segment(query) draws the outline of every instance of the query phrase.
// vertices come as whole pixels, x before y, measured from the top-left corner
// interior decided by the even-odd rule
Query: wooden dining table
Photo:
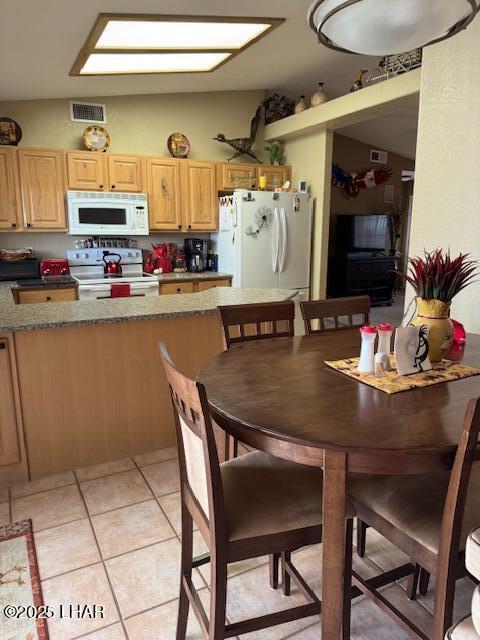
[[[347,497],[347,477],[348,473],[389,474],[421,474],[451,468],[468,399],[480,396],[480,377],[476,376],[389,395],[327,366],[324,361],[359,356],[360,338],[357,330],[343,330],[319,335],[251,341],[237,345],[213,358],[202,369],[197,379],[206,387],[213,419],[226,431],[248,445],[282,458],[323,469],[322,617],[322,637],[331,640],[341,639],[344,601],[345,521]],[[480,367],[480,335],[468,335],[465,348],[452,353],[450,358]]]

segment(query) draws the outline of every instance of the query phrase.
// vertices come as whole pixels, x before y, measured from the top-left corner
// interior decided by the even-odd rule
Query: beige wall
[[[480,20],[478,17],[466,31],[442,43],[424,49],[416,164],[416,173],[409,255],[421,254],[423,248],[450,247],[452,253],[469,252],[476,258],[480,257]],[[452,307],[452,317],[463,323],[468,331],[480,333],[480,282],[455,297]]]
[[[105,103],[107,108],[107,122],[105,126],[111,137],[110,151],[121,153],[134,153],[150,155],[169,155],[166,144],[168,136],[173,132],[180,131],[189,138],[191,145],[191,158],[224,161],[232,154],[229,147],[211,139],[222,131],[228,138],[249,136],[251,119],[264,96],[264,91],[242,91],[181,94],[163,94],[84,98],[78,100]],[[78,149],[82,148],[81,135],[87,124],[70,122],[69,99],[10,102],[0,102],[0,114],[17,120],[23,131],[22,146]],[[264,159],[264,146],[261,127],[257,139],[256,149],[260,159]],[[238,159],[245,161],[245,157]]]

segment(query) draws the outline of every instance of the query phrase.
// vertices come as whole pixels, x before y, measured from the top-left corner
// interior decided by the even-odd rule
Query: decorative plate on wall
[[[8,117],[0,117],[0,145],[6,145],[17,146],[20,141],[22,137],[22,131],[20,125],[12,119]]]
[[[110,145],[110,135],[102,126],[92,125],[85,129],[82,135],[84,145],[88,149],[94,151],[105,151]]]
[[[190,150],[190,144],[188,139],[183,133],[175,132],[170,135],[167,141],[167,146],[170,153],[173,157],[178,158],[186,158]]]

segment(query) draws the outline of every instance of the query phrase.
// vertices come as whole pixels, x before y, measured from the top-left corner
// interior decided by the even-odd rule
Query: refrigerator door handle
[[[288,246],[288,235],[287,220],[285,211],[282,207],[280,210],[281,232],[281,255],[280,259],[279,272],[281,273],[284,271],[286,262]]]
[[[277,208],[275,208],[273,218],[272,241],[272,272],[277,274],[278,270],[279,246],[279,229],[278,218],[279,214]]]

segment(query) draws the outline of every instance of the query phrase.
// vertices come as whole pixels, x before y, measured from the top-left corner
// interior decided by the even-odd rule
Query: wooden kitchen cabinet
[[[259,165],[256,167],[257,173],[257,179],[262,175],[267,177],[267,190],[273,191],[277,188],[281,187],[287,180],[291,180],[291,167],[283,165]]]
[[[42,287],[43,288],[29,290],[15,289],[15,296],[17,304],[43,303],[67,301],[72,301],[77,299],[77,292],[76,287],[47,289]]]
[[[227,287],[231,286],[231,281],[228,279],[221,279],[217,280],[207,280],[194,283],[194,291],[199,292],[207,290],[211,288],[218,287]]]
[[[107,155],[108,171],[108,187],[111,191],[128,192],[141,192],[144,190],[143,181],[143,169],[144,159],[140,157],[112,155]]]
[[[182,225],[180,203],[180,166],[178,160],[166,158],[147,158],[146,164],[149,207],[149,222],[151,230],[172,231],[182,230]]]
[[[19,168],[24,222],[27,229],[36,230],[66,230],[65,193],[66,188],[65,163],[65,155],[63,151],[22,148],[18,150]]]
[[[257,180],[257,170],[255,164],[239,163],[219,163],[217,166],[217,187],[218,191],[230,191],[236,188],[241,188],[252,189],[256,188]]]
[[[74,190],[82,190],[132,192],[140,192],[144,190],[143,178],[144,172],[143,167],[144,161],[143,157],[109,154],[108,155],[98,152],[81,151],[77,152],[67,152],[68,188]]]
[[[19,421],[18,390],[14,365],[13,342],[7,337],[0,336],[0,467],[14,464],[20,462],[19,431]]]
[[[176,294],[193,293],[194,289],[193,282],[180,282],[176,283],[166,283],[160,285],[160,291],[161,295],[170,294]]]
[[[14,230],[22,227],[21,209],[18,172],[18,163],[16,150],[11,148],[0,147],[0,229],[10,230]]]
[[[105,156],[101,155],[97,152],[78,152],[67,152],[68,188],[74,190],[78,189],[97,190],[105,190],[107,183],[107,166]]]
[[[214,162],[184,160],[181,165],[182,177],[182,210],[185,215],[183,222],[183,228],[187,231],[214,231],[218,229],[218,200],[216,184],[216,166]]]

